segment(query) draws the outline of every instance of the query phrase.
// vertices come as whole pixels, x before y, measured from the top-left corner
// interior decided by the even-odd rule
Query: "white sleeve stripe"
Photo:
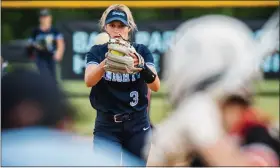
[[[60,35],[57,35],[56,39],[63,39],[63,35],[62,34],[58,34]]]
[[[91,62],[86,63],[86,65],[93,64],[99,65],[99,63],[93,61],[89,61]]]
[[[150,66],[151,66],[155,67],[156,66],[152,63],[148,62],[146,64]]]

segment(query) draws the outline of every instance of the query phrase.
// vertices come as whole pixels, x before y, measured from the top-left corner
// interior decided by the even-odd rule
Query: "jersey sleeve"
[[[146,64],[150,66],[151,66],[155,67],[154,63],[154,59],[152,54],[148,48],[144,45],[142,45],[140,46],[141,50],[140,48],[141,53],[139,53],[144,59]]]
[[[64,39],[63,34],[59,31],[55,29],[55,38],[54,36],[55,40],[57,40]]]
[[[98,46],[96,45],[92,47],[89,52],[86,53],[85,58],[86,63],[86,67],[91,64],[95,64],[97,65],[101,62],[101,58],[100,58],[98,50]]]

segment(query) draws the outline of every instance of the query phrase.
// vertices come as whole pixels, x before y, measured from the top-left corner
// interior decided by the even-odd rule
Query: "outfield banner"
[[[99,32],[98,22],[86,21],[72,21],[68,22],[64,22],[58,23],[57,27],[63,34],[65,38],[66,46],[66,50],[64,58],[62,64],[62,79],[83,79],[84,75],[85,65],[85,53],[90,50],[94,42],[95,38]],[[171,38],[174,33],[174,29],[182,22],[180,21],[150,21],[152,22],[138,23],[138,31],[132,35],[132,41],[146,45],[152,53],[153,55],[156,69],[160,77],[161,77],[164,70],[163,64],[164,58],[164,54],[166,51]],[[262,67],[265,74],[265,79],[271,79],[278,78],[279,74],[279,53],[277,53],[272,56],[267,58],[264,62]],[[259,32],[259,28],[264,24],[264,21],[245,21],[254,31],[256,36]]]

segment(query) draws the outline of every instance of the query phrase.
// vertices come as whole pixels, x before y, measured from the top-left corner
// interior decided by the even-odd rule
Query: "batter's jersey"
[[[247,127],[249,128],[244,128],[244,133],[243,138],[242,136],[243,141],[241,145],[241,150],[246,153],[246,155],[253,165],[258,166],[279,166],[280,164],[280,141],[270,135],[268,129],[261,125],[255,124],[253,125]],[[203,158],[197,155],[193,161],[190,166],[193,167],[202,167],[207,166],[206,162],[203,159]]]
[[[134,74],[124,74],[108,72],[105,72],[102,78],[96,85],[92,87],[90,94],[90,100],[92,107],[99,111],[104,112],[108,112],[113,114],[146,111],[148,106],[148,89],[147,85],[141,77],[140,73]],[[86,65],[95,64],[97,65],[102,62],[105,58],[105,53],[109,51],[108,50],[107,44],[93,46],[86,55]],[[141,44],[137,44],[133,43],[133,46],[136,50],[144,59],[146,64],[150,66],[154,66],[154,62],[153,57],[151,53],[147,47]]]
[[[31,36],[29,39],[29,43],[39,45],[45,49],[44,51],[36,50],[35,52],[36,56],[47,59],[51,59],[57,49],[57,40],[59,39],[63,39],[63,35],[56,29],[53,27],[46,31],[43,31],[39,28],[35,28],[32,32]]]

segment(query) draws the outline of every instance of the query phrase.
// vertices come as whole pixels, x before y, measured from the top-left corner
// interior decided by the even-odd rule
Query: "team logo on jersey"
[[[125,74],[115,73],[109,72],[105,72],[105,73],[103,77],[106,81],[119,82],[133,82],[137,80],[138,79],[140,79],[140,73],[134,74]]]
[[[50,35],[47,35],[45,39],[47,46],[52,45],[53,39],[54,39],[52,34],[48,34]]]

